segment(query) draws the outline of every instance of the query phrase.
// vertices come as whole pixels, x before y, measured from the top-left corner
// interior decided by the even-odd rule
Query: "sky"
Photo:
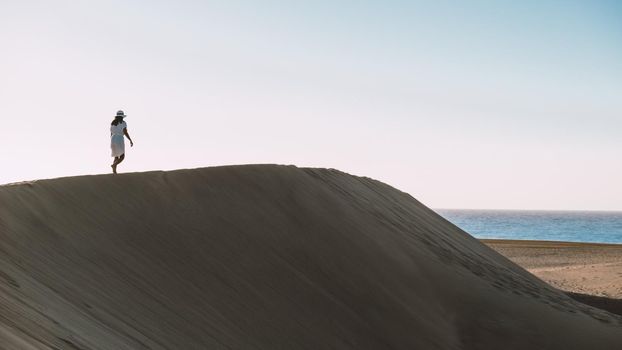
[[[331,168],[378,179],[410,194],[431,208],[601,210],[622,210],[622,3],[618,1],[364,1],[289,1],[91,0],[75,1],[0,0],[0,120],[3,126],[0,141],[0,183],[111,172],[109,125],[118,109],[124,110],[135,147],[126,146],[126,161],[119,166],[120,173],[250,163],[272,163]]]

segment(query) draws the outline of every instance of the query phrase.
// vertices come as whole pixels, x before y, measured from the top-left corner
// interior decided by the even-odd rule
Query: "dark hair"
[[[111,125],[117,126],[115,125],[117,125],[121,122],[123,121],[123,117],[119,116],[116,116],[114,120],[112,121]]]

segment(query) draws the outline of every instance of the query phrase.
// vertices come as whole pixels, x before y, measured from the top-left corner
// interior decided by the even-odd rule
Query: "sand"
[[[618,299],[622,299],[622,245],[561,242],[501,240],[483,240],[483,242],[551,285],[565,291]]]
[[[587,304],[622,315],[622,245],[616,244],[602,244],[561,242],[502,240],[481,240],[486,244],[554,287],[566,292],[573,298]]]
[[[622,347],[622,317],[577,302],[446,221],[407,194],[372,179],[351,176],[335,170],[298,168],[291,166],[252,165],[173,171],[63,178],[0,187],[0,343],[4,349],[542,349],[616,349]]]

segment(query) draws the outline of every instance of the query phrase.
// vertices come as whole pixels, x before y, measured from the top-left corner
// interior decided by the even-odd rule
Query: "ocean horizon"
[[[446,219],[478,239],[504,239],[527,240],[561,241],[591,243],[611,243],[622,244],[622,211],[591,211],[545,210],[461,209],[436,209],[434,210]]]

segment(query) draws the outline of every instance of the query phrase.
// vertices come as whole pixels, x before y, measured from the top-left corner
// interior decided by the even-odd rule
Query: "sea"
[[[454,209],[434,209],[437,213],[476,238],[559,241],[578,242],[611,243],[622,244],[622,212],[576,211],[542,211],[520,210],[488,210]]]

